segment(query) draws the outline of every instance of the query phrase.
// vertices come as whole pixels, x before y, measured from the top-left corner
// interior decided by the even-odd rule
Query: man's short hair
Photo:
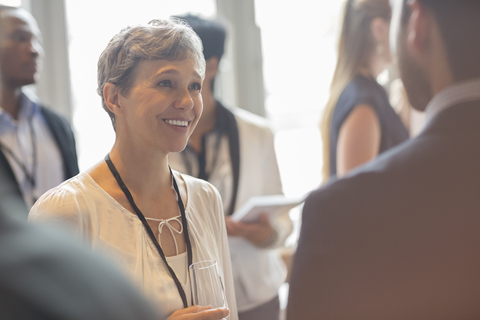
[[[432,11],[439,26],[440,32],[446,47],[448,58],[454,77],[457,81],[480,77],[480,43],[479,39],[480,29],[480,0],[417,0],[422,4],[427,7]],[[403,15],[402,22],[406,21],[410,13],[408,9],[408,0],[404,0]]]
[[[202,41],[204,49],[205,61],[214,56],[220,60],[224,54],[224,50],[226,34],[226,29],[219,21],[209,20],[190,14],[174,16],[187,22],[198,35]]]

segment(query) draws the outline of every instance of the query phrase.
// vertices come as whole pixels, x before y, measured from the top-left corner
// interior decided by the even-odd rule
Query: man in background
[[[222,197],[225,214],[234,279],[236,300],[240,320],[278,320],[280,311],[278,293],[279,288],[286,278],[286,268],[275,248],[282,247],[292,228],[292,224],[287,212],[271,221],[265,214],[259,221],[252,223],[236,222],[229,217],[251,197],[283,193],[274,147],[273,134],[265,119],[238,108],[227,108],[214,97],[214,81],[219,69],[219,64],[224,51],[226,32],[224,27],[221,23],[191,15],[178,17],[187,22],[199,36],[203,43],[206,66],[205,78],[202,87],[203,113],[183,152],[169,155],[169,163],[175,170],[209,181],[218,189]]]
[[[68,121],[56,113],[42,105],[38,98],[31,95],[27,96],[24,86],[36,83],[40,67],[43,50],[40,44],[40,33],[36,21],[30,13],[23,9],[0,6],[0,82],[1,86],[0,107],[0,201],[5,198],[13,197],[23,201],[28,210],[43,193],[78,173],[77,157],[74,137]]]
[[[320,319],[472,319],[480,317],[480,168],[480,42],[477,37],[480,32],[480,1],[462,0],[396,0],[392,26],[398,26],[396,49],[400,73],[411,104],[416,110],[426,110],[426,127],[416,138],[404,143],[342,179],[335,181],[312,193],[305,202],[301,233],[293,267],[287,315],[289,320]]]

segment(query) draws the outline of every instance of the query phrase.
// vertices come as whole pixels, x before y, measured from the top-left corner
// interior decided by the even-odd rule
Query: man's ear
[[[106,83],[103,90],[103,94],[106,105],[110,112],[111,112],[116,115],[119,115],[123,110],[120,104],[120,99],[119,99],[121,94],[119,88],[114,84],[110,82],[109,82],[107,83]]]
[[[219,63],[219,58],[215,56],[213,56],[206,60],[206,64],[205,79],[213,79],[216,75],[218,73]]]

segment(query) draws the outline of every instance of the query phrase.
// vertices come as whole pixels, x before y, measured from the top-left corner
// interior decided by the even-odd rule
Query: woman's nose
[[[193,98],[192,97],[188,89],[186,90],[182,90],[179,94],[178,100],[176,104],[176,108],[181,109],[188,110],[193,108],[194,104]]]

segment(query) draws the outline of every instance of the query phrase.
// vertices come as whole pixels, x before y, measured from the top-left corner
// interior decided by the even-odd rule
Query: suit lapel
[[[15,176],[9,163],[2,151],[0,149],[0,201],[4,202],[8,200],[10,204],[11,203],[17,203],[17,206],[23,210],[17,210],[20,211],[28,213],[28,209],[26,204],[23,198],[21,191],[17,182]]]
[[[72,155],[70,151],[72,147],[72,142],[73,141],[69,141],[67,134],[64,127],[62,126],[61,119],[57,119],[58,117],[49,110],[40,104],[39,106],[42,114],[50,130],[61,153],[64,166],[64,180],[74,176],[78,173],[78,167],[74,168],[73,169],[72,164],[76,163],[76,159],[72,159]]]

